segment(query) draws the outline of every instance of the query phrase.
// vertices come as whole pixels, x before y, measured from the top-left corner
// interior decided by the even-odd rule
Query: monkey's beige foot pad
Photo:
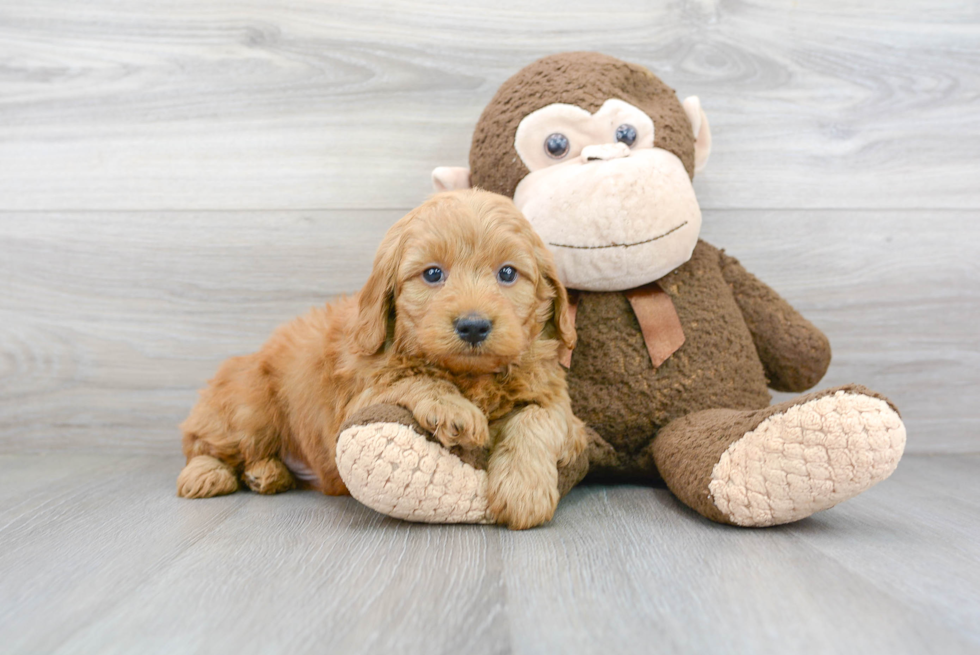
[[[438,444],[429,441],[411,426],[395,422],[374,422],[345,428],[338,438],[336,461],[341,478],[354,498],[376,511],[403,520],[432,523],[493,523],[488,510],[486,472],[468,465]]]
[[[713,469],[709,489],[711,500],[734,524],[744,526],[770,526],[799,520],[853,497],[888,477],[895,469],[904,451],[907,433],[899,415],[883,399],[844,391],[837,392],[789,408],[766,419],[753,430],[729,446]]]

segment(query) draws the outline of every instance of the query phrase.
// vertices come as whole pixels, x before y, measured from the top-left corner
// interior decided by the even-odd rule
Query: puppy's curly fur
[[[557,466],[574,460],[586,447],[584,426],[572,413],[558,349],[574,347],[575,333],[567,311],[567,293],[557,279],[550,252],[509,199],[480,190],[438,194],[397,222],[382,240],[367,285],[356,295],[319,308],[279,328],[258,353],[225,361],[182,426],[184,452],[188,461],[177,482],[178,496],[203,498],[237,491],[240,478],[257,493],[278,493],[298,485],[314,487],[331,496],[348,493],[335,466],[336,438],[344,421],[359,409],[378,402],[404,406],[446,446],[492,447],[488,470],[491,510],[499,522],[521,529],[549,521],[558,502]],[[475,317],[491,327],[483,340],[465,339],[458,320]]]

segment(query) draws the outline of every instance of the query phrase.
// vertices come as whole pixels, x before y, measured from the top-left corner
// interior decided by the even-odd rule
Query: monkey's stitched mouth
[[[688,224],[688,220],[680,224],[660,235],[644,240],[631,243],[621,244],[596,245],[590,246],[562,244],[549,242],[551,246],[574,249],[595,249],[618,248],[626,248],[646,244],[663,238],[682,228]]]

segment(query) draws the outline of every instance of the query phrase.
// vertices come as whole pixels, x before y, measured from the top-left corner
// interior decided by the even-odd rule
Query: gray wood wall
[[[359,288],[384,229],[428,193],[433,166],[465,163],[472,128],[484,104],[507,76],[538,56],[573,49],[598,50],[647,65],[679,91],[701,96],[715,135],[712,161],[695,183],[705,214],[704,234],[785,295],[830,335],[836,355],[825,385],[858,381],[894,397],[908,422],[910,452],[980,452],[980,4],[920,1],[580,2],[387,2],[172,0],[132,4],[36,0],[0,4],[0,453],[64,449],[162,453],[179,450],[177,426],[222,358],[256,349],[275,325],[334,295]]]

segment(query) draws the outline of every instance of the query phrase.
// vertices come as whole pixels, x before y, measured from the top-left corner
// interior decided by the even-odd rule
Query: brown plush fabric
[[[710,409],[687,415],[665,427],[639,459],[652,459],[670,490],[685,504],[711,520],[729,524],[733,524],[714,504],[709,496],[709,486],[713,469],[730,445],[761,424],[766,418],[784,412],[791,407],[842,391],[884,399],[894,409],[888,399],[860,385],[846,385],[809,394],[758,411],[742,411],[730,409]]]
[[[649,472],[649,467],[638,467],[637,455],[648,445],[660,428],[685,415],[711,408],[761,409],[770,403],[765,374],[750,333],[729,285],[722,276],[719,250],[700,241],[689,261],[659,281],[661,288],[672,298],[687,341],[657,369],[653,367],[637,320],[624,293],[581,293],[576,318],[578,340],[567,379],[574,412],[619,454],[619,458],[608,458],[593,464],[597,476],[606,477]]]
[[[363,408],[350,417],[341,428],[341,433],[350,427],[375,423],[397,423],[411,428],[431,441],[437,441],[432,435],[421,427],[409,410],[397,405],[376,404]],[[584,478],[589,468],[588,449],[578,458],[565,467],[559,467],[559,475],[558,484],[561,497],[565,495]],[[459,446],[448,449],[464,462],[480,470],[486,470],[490,452],[490,448],[466,449]]]
[[[646,450],[642,450],[638,453],[617,450],[590,428],[589,463],[587,482],[612,484],[627,483],[657,485],[663,482],[652,456],[648,456]]]
[[[397,423],[411,427],[420,434],[426,434],[409,410],[398,405],[376,404],[361,409],[354,413],[340,428],[340,433],[354,426],[367,425],[373,423]]]
[[[739,262],[722,251],[720,257],[723,276],[730,286],[750,332],[772,389],[790,392],[801,392],[813,387],[825,375],[831,360],[831,348],[827,337],[770,288],[744,269]]]
[[[560,496],[563,497],[580,482],[584,479],[589,470],[589,465],[588,448],[575,460],[565,467],[559,466],[558,471],[558,484]]]
[[[655,146],[677,155],[692,178],[694,174],[694,138],[690,123],[674,91],[644,67],[601,54],[590,52],[571,52],[546,57],[530,64],[503,83],[483,112],[475,129],[470,154],[471,179],[473,186],[513,197],[517,185],[529,172],[521,161],[514,146],[516,131],[521,120],[530,113],[554,103],[572,104],[594,113],[607,99],[621,99],[643,110],[652,118],[655,128]]]

